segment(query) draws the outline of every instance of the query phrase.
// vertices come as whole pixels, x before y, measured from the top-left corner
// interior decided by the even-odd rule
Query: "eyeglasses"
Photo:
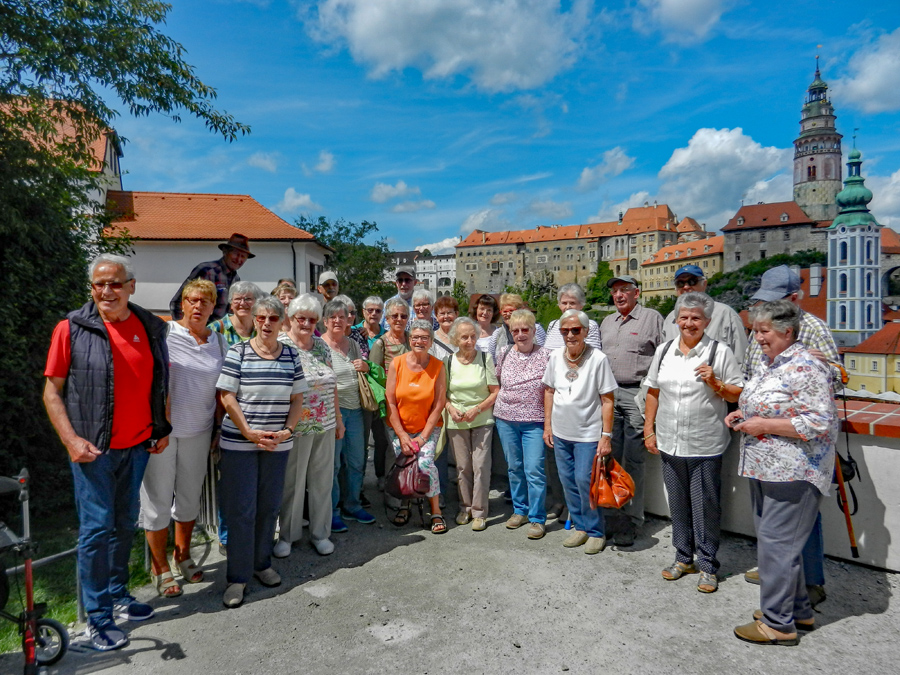
[[[580,335],[584,329],[581,327],[576,327],[574,328],[561,328],[560,331],[563,336],[567,336],[571,334],[571,335],[576,336]]]
[[[192,305],[210,305],[214,303],[205,297],[186,297],[183,301],[188,303]]]
[[[384,311],[380,308],[376,307],[371,307],[367,308],[364,308],[364,312],[368,314],[380,314]]]
[[[408,318],[408,314],[392,314],[388,316],[388,318],[393,321],[400,320],[407,320]]]
[[[676,288],[682,288],[686,286],[694,287],[699,284],[700,280],[695,277],[691,277],[687,279],[680,279],[675,281]]]
[[[509,331],[514,335],[523,334],[527,334],[531,332],[531,328],[513,328]],[[579,329],[572,329],[575,330],[581,330]]]
[[[270,315],[264,316],[260,315],[255,317],[256,322],[261,324],[272,323],[278,323],[282,321],[282,319],[276,315]]]
[[[297,323],[302,324],[314,324],[318,322],[315,318],[302,316],[295,316],[294,319]]]
[[[101,292],[107,287],[113,291],[121,291],[124,287],[131,279],[129,279],[124,282],[104,282],[96,283],[92,282],[91,285],[94,291]]]
[[[347,321],[347,316],[339,314],[335,315],[333,315],[325,319],[326,321],[337,322],[342,322]]]
[[[420,310],[422,309],[426,309],[431,307],[431,303],[416,303],[418,304],[414,304],[414,309]]]
[[[426,342],[430,340],[430,336],[426,335],[414,335],[409,337],[409,341],[418,343],[421,342]]]
[[[232,304],[237,305],[243,305],[247,304],[252,305],[255,299],[253,296],[241,297],[236,296],[232,300]]]

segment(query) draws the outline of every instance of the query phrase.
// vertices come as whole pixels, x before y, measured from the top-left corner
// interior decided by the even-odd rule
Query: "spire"
[[[855,134],[854,136],[854,149],[849,153],[848,170],[848,175],[844,183],[845,187],[836,197],[836,202],[839,209],[839,215],[834,220],[829,229],[835,229],[841,225],[848,227],[873,225],[880,226],[867,208],[873,197],[873,193],[865,185],[865,181],[861,174],[862,154],[855,146]]]

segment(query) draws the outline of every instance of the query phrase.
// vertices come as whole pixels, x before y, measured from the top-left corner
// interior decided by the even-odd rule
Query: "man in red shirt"
[[[68,315],[54,330],[45,371],[44,403],[52,424],[70,455],[79,520],[78,572],[88,619],[88,636],[94,648],[103,651],[122,647],[129,641],[114,619],[143,620],[154,616],[151,606],[136,601],[128,592],[128,562],[139,510],[139,490],[150,452],[163,452],[172,427],[165,418],[168,360],[165,342],[165,325],[162,320],[128,301],[135,289],[134,273],[127,257],[105,254],[91,262],[91,301]]]

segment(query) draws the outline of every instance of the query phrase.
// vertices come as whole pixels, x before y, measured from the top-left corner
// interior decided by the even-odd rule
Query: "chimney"
[[[647,201],[644,202],[644,208],[649,207],[649,202]]]
[[[821,264],[811,264],[809,271],[809,285],[810,287],[809,292],[811,297],[817,297],[821,290],[822,282]]]
[[[484,231],[482,231],[482,244],[485,244],[486,239],[486,235]]]
[[[621,211],[619,211],[618,216],[618,224],[621,225],[623,221],[623,212]]]

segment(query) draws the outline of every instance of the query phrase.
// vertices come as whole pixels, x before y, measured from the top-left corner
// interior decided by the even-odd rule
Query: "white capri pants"
[[[301,540],[305,493],[309,492],[309,533],[312,542],[327,540],[331,534],[332,502],[332,490],[334,474],[335,432],[334,427],[324,432],[295,436],[285,472],[285,481],[280,513],[280,539],[293,543]]]
[[[140,491],[141,511],[140,523],[144,530],[155,531],[166,529],[172,519],[181,522],[192,522],[199,516],[202,487],[206,472],[212,433],[212,429],[199,435],[185,438],[170,437],[170,443],[163,452],[150,455]]]

